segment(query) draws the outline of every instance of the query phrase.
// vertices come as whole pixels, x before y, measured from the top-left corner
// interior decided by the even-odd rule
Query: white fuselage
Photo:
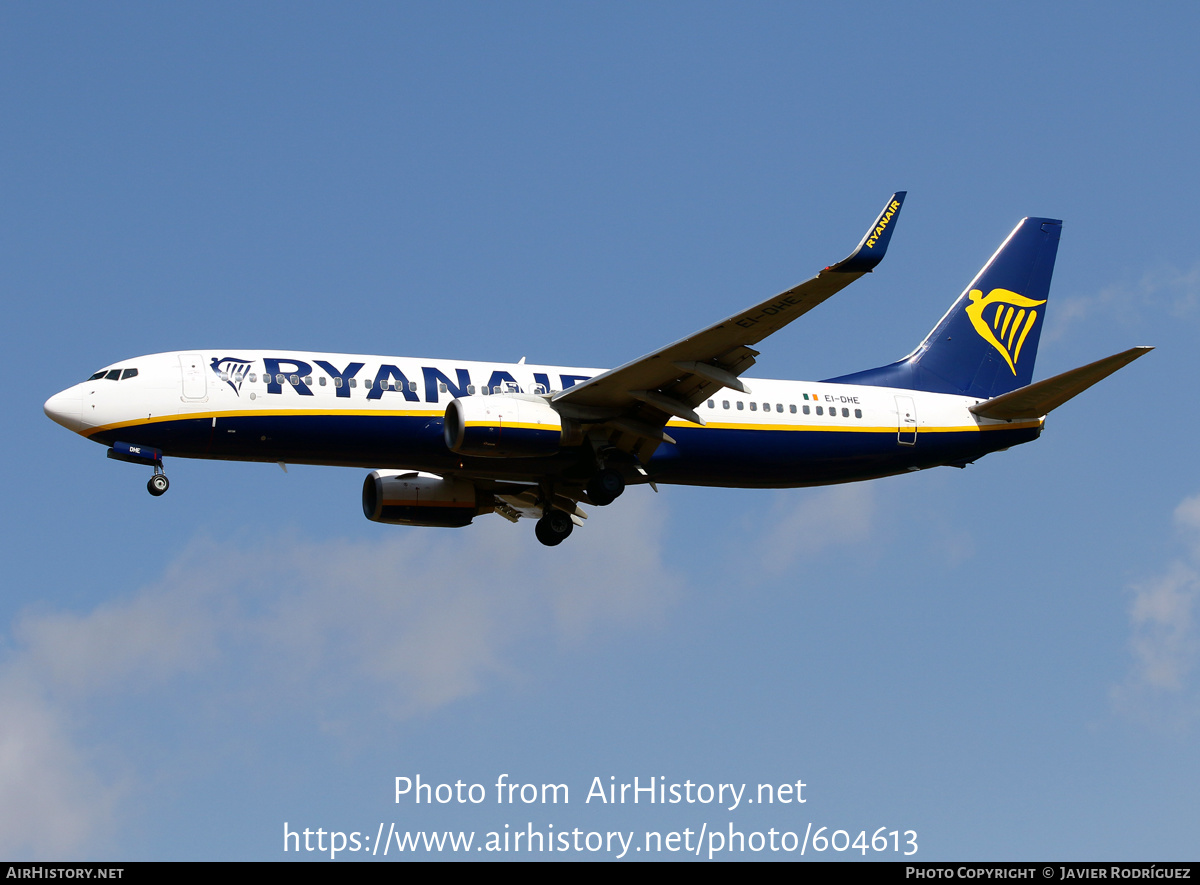
[[[164,353],[121,361],[49,399],[46,413],[68,428],[108,446],[117,441],[155,447],[170,456],[424,470],[468,476],[524,477],[546,473],[548,459],[569,471],[570,453],[535,459],[463,458],[449,451],[442,438],[442,417],[452,399],[509,393],[553,394],[601,373],[600,369],[287,351],[234,350]],[[706,485],[793,486],[847,481],[949,463],[964,463],[988,452],[1037,437],[1041,421],[1005,422],[979,418],[967,410],[978,399],[892,388],[813,382],[743,379],[750,394],[724,389],[695,408],[705,426],[673,418],[666,428],[675,443],[660,445],[647,467],[649,479]]]

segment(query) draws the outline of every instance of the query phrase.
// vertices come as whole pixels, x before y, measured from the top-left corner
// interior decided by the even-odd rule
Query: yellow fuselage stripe
[[[667,426],[674,428],[770,431],[873,433],[877,434],[903,432],[928,433],[955,433],[1038,427],[1043,423],[1039,420],[996,424],[898,427],[894,425],[878,426],[860,426],[848,424],[760,424],[716,422],[711,421],[704,427],[684,421],[672,420]],[[156,416],[99,426],[81,432],[85,436],[128,427],[136,427],[172,421],[251,417],[286,417],[293,416],[316,417],[435,417],[443,414],[442,410],[368,410],[352,409],[328,411],[286,410],[248,410],[188,413]],[[556,430],[552,425],[524,423],[504,423],[502,427],[538,430]],[[468,422],[467,427],[484,427],[495,426],[487,422]]]

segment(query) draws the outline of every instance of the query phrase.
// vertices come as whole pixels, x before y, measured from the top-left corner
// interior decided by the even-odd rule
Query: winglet
[[[906,196],[906,190],[893,194],[876,220],[853,253],[840,262],[825,269],[830,272],[849,273],[870,273],[883,259],[894,228],[896,219]]]

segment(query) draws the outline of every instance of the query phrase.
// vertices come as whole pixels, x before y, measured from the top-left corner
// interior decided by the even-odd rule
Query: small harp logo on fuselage
[[[251,365],[251,361],[236,357],[226,357],[222,358],[214,357],[210,360],[212,371],[223,380],[240,396],[240,388]]]

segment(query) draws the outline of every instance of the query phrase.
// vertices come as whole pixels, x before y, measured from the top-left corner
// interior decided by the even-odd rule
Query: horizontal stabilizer
[[[1114,372],[1153,349],[1148,346],[1139,346],[1047,379],[1025,386],[969,408],[971,412],[982,417],[994,419],[1029,419],[1043,416]]]

